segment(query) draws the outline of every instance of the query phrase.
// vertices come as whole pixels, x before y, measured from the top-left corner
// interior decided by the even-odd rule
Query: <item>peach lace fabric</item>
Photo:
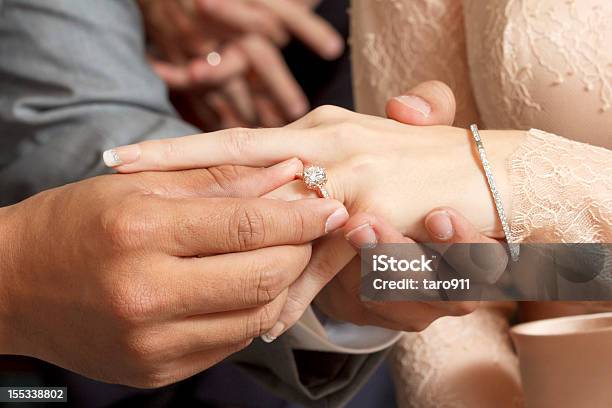
[[[509,167],[513,192],[512,214],[510,223],[513,242],[527,241],[534,242],[612,242],[612,151],[606,149],[572,141],[543,131],[531,129],[528,138],[511,157]]]
[[[458,108],[455,125],[465,127],[476,122],[484,128],[543,129],[551,133],[533,130],[509,162],[509,170],[512,183],[511,240],[535,242],[612,242],[612,151],[612,109],[612,1],[606,0],[354,0],[351,7],[354,84],[357,111],[382,116],[387,98],[399,95],[425,80],[436,79],[447,82],[455,93]],[[502,406],[501,397],[493,401],[487,391],[493,386],[499,395],[508,395],[506,406],[521,406],[517,361],[508,342],[506,316],[498,307],[484,307],[465,317],[440,319],[422,333],[405,335],[397,344],[392,355],[399,404],[403,407],[449,407]]]

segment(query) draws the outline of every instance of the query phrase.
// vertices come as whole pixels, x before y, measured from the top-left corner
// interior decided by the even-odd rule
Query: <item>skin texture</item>
[[[269,330],[277,319],[286,300],[288,286],[300,275],[311,255],[310,242],[343,224],[349,216],[338,201],[317,199],[291,203],[258,197],[292,179],[302,165],[293,160],[270,169],[255,169],[229,166],[181,172],[102,176],[44,192],[0,212],[1,237],[11,237],[7,245],[1,245],[0,272],[0,353],[36,357],[98,380],[146,388],[163,386],[200,372],[249,344],[252,339]],[[344,215],[327,221],[337,211]]]
[[[343,40],[328,23],[312,11],[317,2],[309,0],[189,0],[185,1],[141,0],[140,4],[144,17],[145,27],[157,53],[149,55],[154,69],[175,93],[175,103],[198,125],[205,129],[213,129],[241,126],[280,126],[305,114],[308,109],[307,99],[286,65],[280,50],[293,37],[303,42],[325,59],[334,59],[342,54],[344,47]],[[210,63],[206,56],[213,51],[220,53],[219,63]]]

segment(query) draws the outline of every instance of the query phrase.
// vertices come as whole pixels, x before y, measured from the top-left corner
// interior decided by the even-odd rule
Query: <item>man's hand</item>
[[[268,169],[254,169],[230,166],[181,172],[102,176],[41,193],[17,205],[0,210],[1,253],[0,268],[0,353],[33,356],[99,380],[141,387],[156,387],[177,381],[203,370],[244,347],[274,324],[286,300],[287,288],[301,273],[310,258],[310,241],[342,226],[349,216],[338,201],[318,199],[290,202],[256,198],[291,180],[302,164],[297,160],[290,160]]]

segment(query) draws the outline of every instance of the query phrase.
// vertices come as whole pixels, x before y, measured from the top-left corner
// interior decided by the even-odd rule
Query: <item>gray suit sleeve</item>
[[[111,147],[151,139],[197,133],[196,129],[177,118],[168,100],[166,88],[150,68],[144,56],[144,37],[138,8],[134,2],[126,0],[0,0],[0,205],[12,204],[43,190],[106,172],[101,162],[101,153]],[[323,406],[342,404],[356,392],[382,358],[382,354],[355,356],[312,353],[307,359],[317,365],[299,365],[299,354],[281,337],[273,345],[267,346],[258,341],[246,350],[234,356],[237,362],[280,395],[305,404]]]
[[[0,206],[13,203],[40,191],[105,172],[100,159],[102,151],[111,147],[141,140],[197,133],[196,129],[177,118],[169,103],[164,85],[149,67],[144,56],[144,41],[139,11],[136,4],[127,0],[84,1],[78,0],[3,0],[0,6]]]

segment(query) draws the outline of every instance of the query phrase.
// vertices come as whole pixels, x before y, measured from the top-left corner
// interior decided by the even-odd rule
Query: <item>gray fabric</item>
[[[99,158],[105,149],[134,141],[196,133],[196,129],[176,118],[166,96],[166,89],[148,66],[143,56],[143,36],[138,8],[133,2],[124,0],[84,1],[76,0],[10,0],[4,2],[0,23],[0,205],[10,204],[42,190],[106,172]]]
[[[166,89],[149,67],[144,57],[144,40],[138,7],[130,0],[0,0],[0,205],[12,204],[45,189],[107,172],[100,160],[102,152],[111,147],[143,140],[197,133],[196,129],[177,118],[168,100]],[[328,365],[334,377],[308,385],[300,379],[312,377],[298,370],[293,351],[282,337],[274,345],[265,347],[259,342],[233,358],[283,397],[319,406],[339,406],[354,394],[383,357],[383,353],[369,356],[347,356],[338,368],[337,355],[329,365],[327,354],[316,354],[317,374]]]

